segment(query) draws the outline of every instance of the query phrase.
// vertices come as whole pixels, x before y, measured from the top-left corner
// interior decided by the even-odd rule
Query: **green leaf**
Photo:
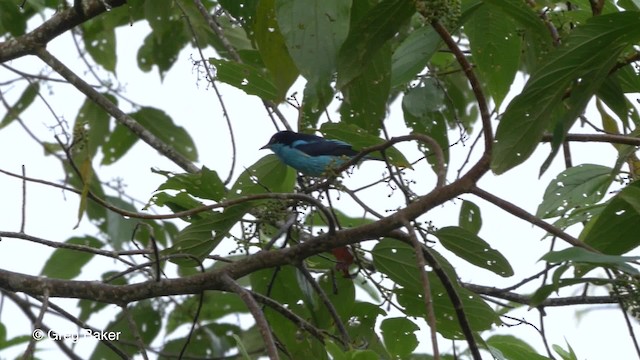
[[[608,202],[606,206],[598,216],[594,218],[586,225],[581,234],[580,237],[585,243],[600,251],[605,254],[614,255],[619,255],[634,249],[640,245],[640,239],[637,235],[640,230],[640,214],[638,211],[637,200],[640,196],[640,182],[634,182],[625,188]]]
[[[87,128],[89,157],[93,159],[97,152],[99,147],[101,147],[107,142],[109,135],[110,116],[105,110],[90,99],[86,99],[79,111],[76,120],[76,124]],[[117,104],[117,99],[109,94],[104,94],[112,103]]]
[[[445,94],[442,86],[434,79],[425,79],[420,86],[409,89],[402,98],[402,106],[405,123],[413,132],[430,136],[438,143],[443,151],[444,155],[445,167],[449,162],[449,143],[447,131],[447,123],[445,113]],[[432,149],[425,149],[425,145],[421,143],[417,146],[425,155],[429,163],[434,165],[436,162]]]
[[[454,307],[447,293],[438,278],[434,273],[429,273],[429,277],[431,288],[431,294],[436,321],[437,332],[444,337],[448,339],[465,339],[460,327]],[[463,288],[456,286],[455,289],[458,296],[462,302],[465,313],[470,326],[473,331],[482,331],[490,329],[496,324],[500,324],[500,320],[498,316],[487,303],[482,300],[479,296],[472,292]],[[425,305],[423,291],[421,290],[417,292],[408,288],[395,290],[399,305],[405,309],[406,316],[415,316],[426,317]]]
[[[18,344],[25,343],[29,342],[34,337],[25,335],[15,337],[11,339],[7,339],[7,333],[6,328],[4,324],[0,322],[0,350],[5,349]]]
[[[122,124],[118,123],[115,127],[113,132],[108,136],[107,141],[103,144],[102,149],[103,156],[101,163],[103,165],[109,165],[114,163],[123,157],[139,139],[135,134]]]
[[[435,232],[435,236],[439,238],[441,244],[448,250],[474,265],[490,271],[503,277],[508,277],[513,275],[513,269],[506,258],[498,251],[492,248],[491,245],[473,233],[460,227],[454,226],[449,226],[440,229]]]
[[[25,33],[27,25],[27,19],[21,11],[17,3],[10,1],[0,1],[0,35],[4,35],[6,33],[10,33],[13,37],[17,37]]]
[[[406,310],[406,316],[426,316],[423,295],[422,281],[416,263],[415,253],[412,247],[395,240],[383,239],[374,248],[372,252],[374,265],[377,269],[403,288],[395,291],[399,302]],[[446,291],[440,280],[433,272],[428,272],[437,324],[437,329],[439,333],[448,338],[455,339],[460,339],[464,338],[455,314],[454,307],[448,296]],[[479,297],[475,294],[454,284],[455,290],[461,300],[471,326],[474,331],[481,331],[491,328],[492,324],[500,322],[498,315]],[[454,282],[457,277],[455,271],[445,258],[434,251],[430,251],[449,278]]]
[[[200,172],[194,174],[190,173],[172,174],[167,174],[168,180],[164,183],[160,185],[157,191],[166,189],[183,190],[194,196],[204,199],[208,199],[216,201],[221,200],[226,191],[224,185],[218,175],[217,172],[209,169],[205,166],[203,166]]]
[[[232,335],[235,340],[236,340],[237,346],[244,360],[251,360],[251,358],[248,353],[241,339],[238,335],[234,334]]]
[[[361,75],[357,77],[352,81],[342,88],[343,100],[340,107],[341,121],[355,125],[363,129],[372,134],[378,134],[387,115],[387,101],[390,91],[391,49],[388,44],[373,55],[373,59],[367,64]]]
[[[355,150],[384,143],[386,141],[366,132],[362,129],[354,125],[344,123],[324,123],[321,127],[319,131],[329,138],[340,140],[351,144]],[[401,152],[392,146],[386,149],[385,153],[390,163],[395,166],[411,168],[411,165]],[[377,151],[370,155],[372,155],[378,158],[382,158]]]
[[[94,61],[110,72],[115,72],[117,58],[115,29],[110,22],[108,17],[101,16],[88,20],[82,24],[82,37],[86,51],[90,54]]]
[[[578,358],[571,346],[567,343],[568,351],[563,349],[563,348],[556,344],[552,345],[552,348],[561,356],[563,360],[578,360]]]
[[[522,27],[522,30],[518,29],[523,35],[524,64],[531,70],[535,70],[548,56],[548,52],[552,47],[552,39],[549,32],[535,10],[525,2],[517,1],[489,0],[483,0],[484,4],[494,9],[493,11],[502,11],[504,15],[513,19]]]
[[[591,206],[601,200],[604,196],[613,179],[611,168],[604,166],[592,164],[582,164],[563,171],[554,179],[548,185],[543,196],[543,200],[538,207],[536,215],[541,218],[549,218],[563,215],[579,207]]]
[[[380,327],[386,347],[393,356],[399,358],[403,358],[411,354],[415,350],[418,345],[418,341],[415,332],[421,329],[415,324],[415,323],[404,317],[398,317],[394,318],[386,318],[381,322]]]
[[[94,257],[93,253],[60,248],[55,250],[45,264],[40,274],[50,278],[63,279],[72,279],[80,275],[82,268]],[[94,237],[87,236],[85,237],[73,237],[65,241],[65,244],[69,244],[82,245],[97,249],[101,249],[105,244]]]
[[[374,248],[372,252],[374,265],[380,271],[388,276],[392,280],[399,285],[419,292],[421,288],[421,281],[416,262],[415,253],[413,248],[396,240],[388,239],[382,239]],[[434,250],[430,250],[432,254],[443,269],[450,279],[456,279],[457,275],[454,269],[448,261],[444,257]]]
[[[129,115],[133,118],[142,126],[167,144],[173,146],[176,151],[191,161],[197,161],[198,156],[196,147],[192,139],[187,131],[183,127],[175,125],[172,119],[162,110],[150,107],[143,107],[143,108]]]
[[[458,256],[475,265],[493,272],[503,277],[508,277],[514,274],[513,270],[507,259],[501,253],[494,249],[486,242],[476,235],[460,227],[443,227],[434,233],[444,247]]]
[[[332,275],[327,273],[318,278],[317,282],[324,291],[341,319],[343,323],[347,323],[353,313],[353,309],[355,305],[355,287],[353,279]],[[313,302],[318,305],[318,309],[314,311],[314,316],[318,327],[325,329],[335,328],[335,324],[333,319],[317,294],[313,292]]]
[[[151,71],[153,65],[157,66],[161,79],[177,60],[179,53],[183,48],[191,39],[191,35],[181,14],[177,12],[177,7],[167,6],[158,6],[152,2],[145,2],[144,5],[145,18],[153,30],[145,39],[142,46],[139,48],[137,56],[138,65],[141,70],[147,72]]]
[[[341,48],[338,57],[338,73],[337,88],[342,88],[361,74],[377,52],[385,46],[386,42],[395,36],[399,30],[415,12],[414,4],[408,0],[382,0],[372,8],[350,29],[349,34]]]
[[[336,58],[341,45],[345,41],[349,28],[351,0],[276,0],[275,4],[277,21],[289,53],[300,72],[309,82],[315,83],[320,79],[329,79],[336,67]]]
[[[351,322],[347,328],[349,335],[352,339],[361,343],[369,344],[369,348],[378,340],[376,332],[376,324],[379,317],[386,315],[385,310],[377,304],[374,304],[367,302],[356,301],[352,311],[352,319],[357,320]]]
[[[462,201],[459,217],[459,226],[469,232],[473,234],[478,234],[481,228],[482,224],[482,219],[480,209],[476,204],[470,201],[464,200]]]
[[[236,294],[223,292],[204,292],[203,304],[207,306],[203,306],[200,311],[199,318],[206,321],[216,320],[230,314],[247,313],[248,309],[242,300]],[[192,296],[171,311],[167,319],[166,332],[170,334],[182,325],[192,323],[200,300],[198,296]]]
[[[431,26],[424,26],[412,32],[411,32],[407,38],[403,40],[394,52],[392,56],[391,87],[398,87],[412,80],[418,73],[424,69],[431,58],[441,46],[442,41],[438,34],[433,30]]]
[[[505,16],[503,12],[491,6],[479,6],[464,25],[465,33],[469,38],[470,46],[474,61],[481,78],[487,82],[486,88],[493,98],[498,109],[507,94],[519,67],[521,40],[521,35],[513,31],[517,27],[516,22],[509,17]]]
[[[0,130],[8,125],[14,120],[19,117],[22,112],[32,104],[40,90],[40,86],[38,82],[31,82],[25,89],[22,94],[18,100],[7,112],[0,123]]]
[[[504,357],[510,360],[548,360],[549,358],[538,354],[529,344],[514,336],[508,335],[494,335],[486,340],[487,345],[500,351]]]
[[[255,38],[261,57],[273,80],[278,91],[278,102],[282,101],[286,96],[287,91],[297,78],[299,73],[287,50],[284,38],[279,29],[275,12],[275,0],[263,0],[258,3],[255,26],[254,24]]]
[[[118,341],[131,342],[141,341],[146,344],[150,344],[158,334],[162,324],[161,312],[157,309],[151,306],[151,301],[145,300],[128,307],[128,316],[122,311],[117,315],[116,319],[109,323],[104,331],[111,332],[118,334]],[[100,341],[89,359],[107,359],[113,357],[113,351],[101,342]],[[136,347],[119,347],[124,353],[131,357],[140,350]],[[135,324],[136,328],[133,332],[131,328],[131,323]],[[129,315],[132,321],[127,320]]]
[[[162,253],[173,254],[189,254],[201,260],[213,251],[222,240],[227,236],[230,229],[249,211],[269,202],[265,200],[260,200],[241,203],[225,208],[223,212],[213,212],[210,216],[193,222],[179,233],[173,246]],[[267,155],[243,172],[239,177],[229,192],[228,200],[235,199],[245,196],[270,192],[290,192],[293,188],[295,181],[295,173],[273,155]],[[177,259],[172,261],[185,266],[197,266],[195,261],[187,259]]]
[[[626,272],[631,275],[637,275],[639,271],[628,264],[628,263],[640,260],[638,256],[633,257],[627,256],[628,257],[595,253],[582,248],[572,247],[559,251],[552,251],[544,255],[541,259],[551,263],[560,263],[568,261],[575,263],[585,263],[617,268],[619,270]]]
[[[561,138],[602,82],[615,63],[621,51],[640,38],[640,29],[637,25],[640,20],[640,13],[626,12],[595,17],[576,29],[567,39],[565,43],[551,55],[548,61],[534,72],[520,95],[516,96],[507,108],[496,131],[496,141],[491,165],[494,172],[500,174],[525,161],[539,145],[543,132],[549,128],[553,119],[552,115],[560,110],[562,115],[557,121],[557,132]],[[563,98],[567,90],[577,83],[569,99],[570,109],[565,111],[563,107]]]
[[[110,243],[116,250],[124,250],[126,246],[123,245],[131,240],[136,227],[140,222],[138,219],[133,219],[125,217],[111,210],[106,210],[106,232],[109,237]],[[132,212],[136,212],[137,210],[131,203],[126,201],[121,198],[106,195],[105,200],[109,203],[121,209]],[[145,240],[143,244],[147,243]]]
[[[232,61],[212,58],[208,60],[216,67],[216,79],[233,86],[241,90],[250,95],[255,95],[263,99],[277,102],[279,97],[278,90],[269,75],[264,71],[248,64],[242,64]]]

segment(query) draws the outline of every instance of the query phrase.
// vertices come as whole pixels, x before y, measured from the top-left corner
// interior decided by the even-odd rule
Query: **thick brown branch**
[[[36,50],[46,46],[46,44],[58,36],[80,24],[107,11],[104,0],[83,0],[83,13],[79,14],[76,10],[70,8],[57,12],[54,16],[32,31],[17,38],[0,43],[0,63],[15,59],[26,55],[35,54]],[[109,0],[108,4],[113,8],[119,7],[125,4],[127,0]]]

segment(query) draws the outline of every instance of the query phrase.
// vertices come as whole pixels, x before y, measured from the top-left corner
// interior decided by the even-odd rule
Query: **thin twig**
[[[232,151],[231,158],[231,166],[227,177],[224,182],[224,185],[230,184],[235,169],[237,154],[237,150],[233,127],[229,114],[220,92],[214,80],[214,75],[211,71],[211,68],[202,51],[202,48],[198,39],[192,23],[180,1],[176,1],[175,3],[182,13],[185,20],[194,40],[196,48],[204,68],[207,75],[207,79],[213,88],[222,110],[222,114],[227,126],[230,138]]]
[[[0,302],[0,314],[2,309],[2,300],[7,298],[13,301],[24,314],[32,323],[36,323],[37,316],[31,311],[31,307],[35,305],[24,299],[20,297],[14,293],[0,289],[0,293],[2,296]],[[82,358],[75,354],[75,352],[70,348],[62,341],[54,341],[55,345],[59,347],[64,354],[73,360],[82,360]],[[53,330],[43,323],[40,326],[40,330],[42,330],[44,334],[49,334],[54,335],[55,333]]]
[[[278,351],[269,325],[264,314],[250,292],[241,286],[227,274],[222,275],[222,280],[228,291],[235,293],[241,298],[253,316],[264,341],[268,355],[271,360],[278,360],[279,358]]]
[[[22,197],[21,216],[21,220],[20,233],[25,233],[26,213],[26,179],[25,181],[26,175],[26,170],[24,164],[23,164],[21,168],[22,168],[22,174],[23,178],[22,183]]]
[[[129,310],[127,305],[122,305],[121,307],[128,324],[130,330],[132,334],[139,351],[142,356],[144,360],[148,360],[148,355],[146,351],[146,346],[142,338],[136,323],[130,311]]]
[[[511,214],[545,230],[551,234],[556,236],[561,239],[574,246],[580,247],[595,252],[599,252],[590,246],[556,227],[529,213],[516,205],[498,197],[477,187],[473,187],[469,192],[497,206]]]
[[[493,132],[491,124],[491,120],[490,111],[487,104],[487,100],[484,94],[481,83],[476,76],[472,66],[467,59],[465,55],[461,50],[456,42],[444,26],[436,19],[431,24],[435,31],[439,34],[441,38],[454,55],[464,72],[470,84],[480,111],[483,128],[485,151],[486,154],[491,154],[493,143]]]
[[[34,358],[35,346],[37,341],[43,339],[36,336],[36,331],[40,330],[39,334],[44,338],[44,333],[41,328],[43,319],[46,312],[49,306],[48,304],[49,298],[49,289],[45,287],[44,292],[42,299],[42,303],[39,315],[33,325],[33,335],[30,339],[29,343],[22,357],[22,359],[26,360]]]
[[[437,337],[436,319],[434,309],[430,283],[426,269],[427,263],[423,251],[423,247],[416,235],[416,231],[412,224],[406,220],[404,225],[407,230],[409,238],[413,245],[416,256],[416,261],[422,283],[423,297],[425,308],[426,319],[430,328],[433,354],[434,360],[440,360],[440,355]]]

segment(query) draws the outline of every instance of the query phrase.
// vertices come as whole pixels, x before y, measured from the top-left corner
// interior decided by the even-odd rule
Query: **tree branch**
[[[76,26],[107,11],[104,0],[83,0],[83,9],[82,13],[77,12],[74,8],[70,8],[57,12],[54,16],[32,31],[17,38],[0,43],[0,63],[23,57],[23,56],[36,54],[37,50],[46,46],[46,44],[55,38]],[[116,8],[125,4],[127,0],[109,0],[109,4],[111,8]]]
[[[269,325],[264,314],[250,292],[241,286],[233,279],[227,275],[222,275],[222,281],[227,289],[227,290],[237,294],[242,299],[254,318],[257,326],[263,338],[269,358],[273,360],[278,360],[279,357],[275,342]]]
[[[135,120],[121,110],[107,98],[92,87],[78,76],[43,47],[34,49],[34,53],[44,62],[57,72],[71,84],[90,99],[103,109],[120,123],[131,131],[138,137],[145,142],[186,171],[192,173],[200,171],[192,162],[179,153],[171,146],[165,143],[141,125]]]

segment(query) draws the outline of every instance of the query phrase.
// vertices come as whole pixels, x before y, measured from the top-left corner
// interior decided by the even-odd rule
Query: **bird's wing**
[[[351,145],[342,141],[320,138],[316,141],[310,141],[302,140],[294,141],[290,146],[311,156],[320,156],[324,155],[335,156],[355,156],[358,152],[352,149]]]

